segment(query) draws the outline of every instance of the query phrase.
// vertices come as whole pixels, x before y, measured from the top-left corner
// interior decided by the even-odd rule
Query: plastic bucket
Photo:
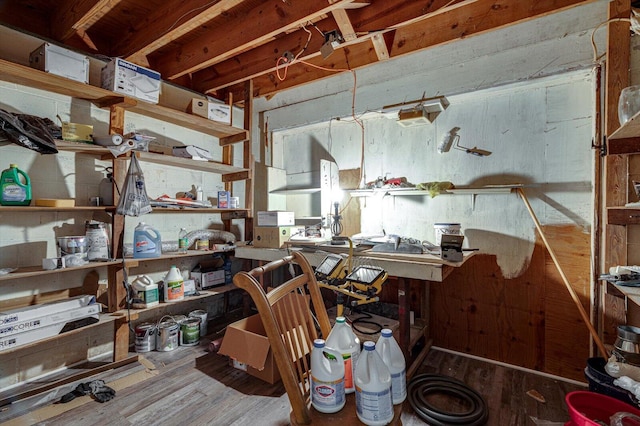
[[[640,409],[634,407],[617,399],[601,394],[588,391],[574,391],[569,393],[565,397],[565,401],[568,407],[568,411],[575,426],[599,426],[602,422],[609,425],[611,416],[619,412],[628,412],[636,415],[640,415]]]

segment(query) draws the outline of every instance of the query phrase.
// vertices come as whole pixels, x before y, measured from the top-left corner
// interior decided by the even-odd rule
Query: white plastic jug
[[[148,275],[139,275],[131,284],[136,294],[132,306],[137,309],[145,309],[159,304],[159,299],[158,286]]]
[[[155,228],[142,222],[140,222],[134,231],[133,252],[133,258],[151,258],[158,257],[162,254],[161,247],[161,237],[159,231]]]
[[[363,351],[360,356],[356,368],[355,378],[356,390],[356,409],[358,418],[365,424],[371,426],[382,426],[387,424],[393,419],[394,413],[391,390],[391,376],[389,370],[375,349],[375,343],[371,341],[366,341],[363,346]]]
[[[311,355],[311,404],[318,411],[324,413],[336,413],[344,407],[346,400],[344,384],[344,363],[339,352],[325,346],[325,340],[321,339],[315,339],[313,349]]]
[[[357,361],[361,351],[360,345],[360,341],[346,321],[345,317],[336,317],[334,326],[328,336],[326,342],[326,346],[334,349],[341,354],[345,365],[345,393],[349,394],[355,392],[355,386],[353,378]]]
[[[391,375],[392,385],[392,393],[393,405],[400,404],[405,400],[407,395],[406,386],[406,364],[404,356],[401,349],[393,336],[392,330],[388,329],[382,329],[381,334],[376,344],[376,350],[389,370]]]
[[[174,302],[179,301],[184,299],[184,282],[183,277],[179,269],[175,266],[171,266],[170,270],[166,275],[164,279],[164,302]]]

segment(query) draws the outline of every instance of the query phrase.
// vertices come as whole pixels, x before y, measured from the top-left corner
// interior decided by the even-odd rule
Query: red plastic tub
[[[565,399],[572,422],[566,424],[574,426],[598,426],[602,423],[597,423],[596,420],[608,425],[610,422],[610,417],[617,412],[627,412],[640,415],[640,409],[617,399],[601,394],[588,391],[574,391],[567,394]]]

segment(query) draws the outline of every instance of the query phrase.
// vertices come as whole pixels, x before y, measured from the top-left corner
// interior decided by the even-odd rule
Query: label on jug
[[[323,409],[331,410],[344,404],[345,400],[344,383],[343,379],[332,381],[322,381],[314,377],[312,372],[311,391],[313,396],[311,396],[314,406],[319,411],[324,412]]]

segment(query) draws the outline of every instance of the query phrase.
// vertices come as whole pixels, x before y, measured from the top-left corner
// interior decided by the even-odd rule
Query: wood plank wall
[[[434,345],[585,382],[583,371],[589,354],[589,333],[555,266],[542,241],[538,238],[528,267],[519,277],[512,279],[503,278],[494,256],[479,254],[457,269],[442,283],[433,283],[430,290],[431,302],[430,324]],[[554,226],[543,228],[567,277],[588,312],[590,280],[590,237],[583,229],[573,226]]]

